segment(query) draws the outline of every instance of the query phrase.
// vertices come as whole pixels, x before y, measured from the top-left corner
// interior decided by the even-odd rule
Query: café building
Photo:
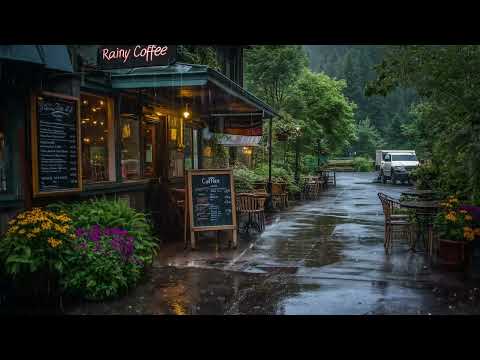
[[[150,213],[158,231],[167,236],[176,236],[183,220],[178,204],[186,169],[223,168],[228,166],[228,147],[236,144],[257,143],[262,134],[263,122],[277,116],[271,107],[243,88],[243,48],[234,46],[218,47],[217,51],[221,72],[204,65],[188,64],[177,61],[176,47],[164,45],[94,46],[56,46],[0,47],[1,89],[0,106],[0,230],[4,230],[8,217],[22,209],[54,202],[86,199],[97,196],[122,198],[135,208]],[[41,59],[22,60],[18,55],[19,50],[36,54]]]

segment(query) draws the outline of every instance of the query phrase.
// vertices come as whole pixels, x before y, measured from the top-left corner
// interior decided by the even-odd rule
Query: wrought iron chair
[[[384,245],[386,253],[389,254],[393,247],[394,234],[400,234],[406,237],[409,247],[411,248],[413,239],[412,235],[413,227],[408,218],[408,215],[398,214],[394,214],[394,210],[400,208],[400,204],[397,200],[382,193],[378,193],[378,196],[381,202],[385,218],[385,226]]]

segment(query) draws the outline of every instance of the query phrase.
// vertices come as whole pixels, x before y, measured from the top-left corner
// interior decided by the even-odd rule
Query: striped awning
[[[241,146],[248,147],[259,146],[259,143],[261,139],[261,136],[251,136],[235,135],[225,134],[218,140],[219,144],[226,146]]]

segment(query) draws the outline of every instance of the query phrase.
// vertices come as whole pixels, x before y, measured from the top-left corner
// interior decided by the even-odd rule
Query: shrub
[[[296,193],[300,191],[298,184],[295,183],[294,178],[294,174],[290,171],[283,167],[277,166],[279,165],[272,164],[272,182],[284,182],[287,184],[288,192],[291,193]],[[255,168],[254,172],[265,182],[268,178],[268,164],[263,164],[256,168]]]
[[[440,238],[448,240],[461,241],[473,241],[475,238],[480,236],[480,228],[478,223],[471,214],[460,206],[460,202],[456,196],[451,195],[444,200],[441,204],[441,210],[437,215],[435,221],[435,226]]]
[[[16,217],[9,221],[9,226],[5,235],[0,241],[0,258],[4,266],[4,271],[10,276],[25,275],[43,271],[60,274],[64,271],[65,259],[66,255],[74,237],[73,230],[72,221],[70,217],[63,213],[59,214],[49,211],[45,211],[35,207],[34,209],[20,213]]]
[[[125,201],[118,200],[96,199],[72,204],[59,203],[51,205],[50,208],[61,209],[66,212],[72,217],[76,235],[74,242],[74,247],[68,258],[68,270],[62,279],[62,283],[66,291],[89,299],[98,300],[118,296],[138,282],[147,265],[151,264],[157,248],[156,239],[153,235],[152,227],[146,215],[129,207]]]
[[[439,175],[437,169],[431,164],[425,164],[417,167],[411,174],[411,178],[415,183],[417,188],[423,190],[430,189],[434,188]]]
[[[235,183],[235,192],[249,192],[254,190],[254,183],[264,181],[264,179],[260,178],[254,171],[242,165],[236,165],[233,170]]]
[[[355,157],[353,160],[353,166],[355,171],[360,172],[370,172],[374,170],[373,160],[363,157]]]
[[[141,276],[144,263],[136,254],[135,239],[127,230],[120,228],[102,228],[96,224],[88,228],[79,228],[76,232],[75,250],[69,258],[68,263],[69,272],[64,275],[63,284],[68,292],[93,300],[98,300],[117,296],[125,292],[130,287],[137,283]]]
[[[128,231],[129,234],[135,238],[135,247],[137,251],[137,256],[146,264],[152,263],[157,246],[157,240],[153,235],[153,231],[151,223],[145,214],[129,207],[125,201],[119,200],[97,199],[69,204],[61,203],[50,205],[50,208],[57,209],[61,209],[72,217],[75,229],[82,228],[89,228],[94,225],[98,225],[103,228],[112,228],[119,227]]]

